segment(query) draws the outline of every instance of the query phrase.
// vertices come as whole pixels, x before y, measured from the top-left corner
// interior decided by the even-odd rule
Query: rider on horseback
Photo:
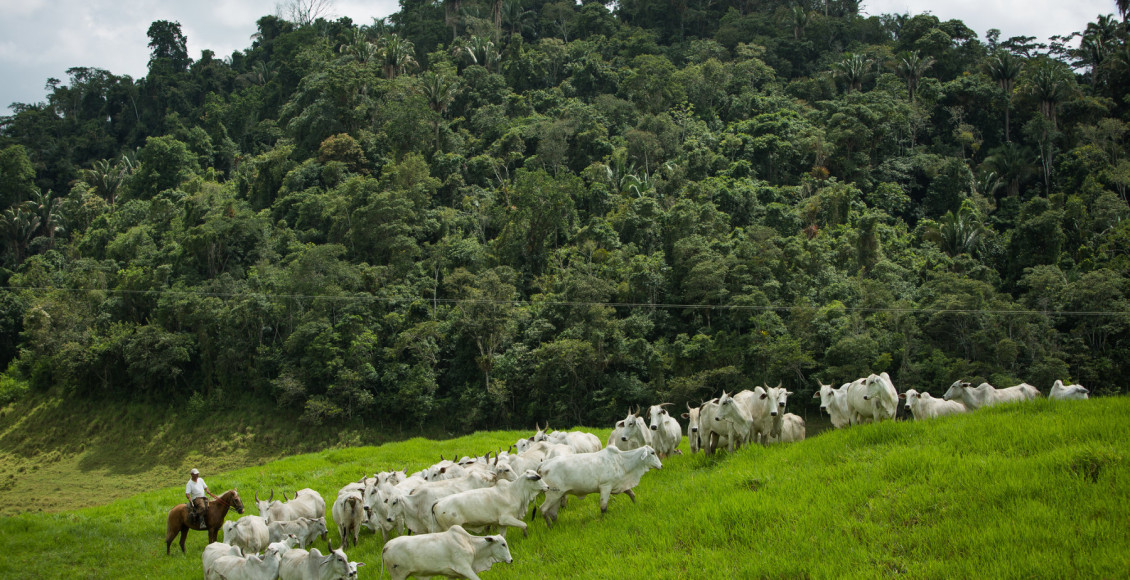
[[[212,494],[205,482],[199,475],[198,469],[194,468],[190,472],[190,480],[186,483],[185,494],[187,499],[190,512],[190,516],[193,526],[197,528],[202,528],[206,525],[205,518],[207,506],[207,499],[206,495],[218,500],[219,498]]]

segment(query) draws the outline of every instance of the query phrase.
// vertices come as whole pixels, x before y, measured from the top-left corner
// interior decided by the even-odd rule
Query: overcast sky
[[[220,58],[249,47],[259,17],[274,13],[277,0],[197,0],[192,2],[164,0],[0,0],[0,93],[0,115],[10,114],[7,105],[14,102],[29,103],[46,100],[45,82],[50,77],[66,80],[65,69],[81,66],[106,69],[115,74],[127,74],[136,79],[145,75],[149,52],[147,32],[150,23],[157,20],[179,21],[188,42],[189,55],[196,60],[203,49],[212,49]],[[1002,30],[1002,39],[1023,34],[1041,38],[1081,30],[1098,15],[1115,12],[1115,0],[863,0],[865,14],[930,12],[943,20],[960,19],[982,38],[989,27]],[[398,0],[334,0],[335,16],[348,16],[357,24],[370,24],[373,17],[385,17],[399,9]]]

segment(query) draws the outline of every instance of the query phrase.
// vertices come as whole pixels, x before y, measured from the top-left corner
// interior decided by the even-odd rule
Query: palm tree
[[[1006,142],[1011,142],[1010,135],[1010,114],[1012,93],[1016,79],[1018,78],[1023,67],[1023,63],[1020,58],[1005,50],[999,50],[986,61],[985,66],[987,73],[1003,90],[1006,98],[1005,111],[1005,132]]]
[[[1116,0],[1117,9],[1124,22],[1127,18],[1127,16],[1130,11],[1130,0]]]
[[[1009,142],[993,150],[985,162],[986,168],[995,172],[1006,184],[1006,191],[1009,196],[1018,196],[1021,184],[1035,173],[1035,168],[1032,162],[1034,156],[1030,149]]]
[[[353,37],[350,42],[342,44],[339,48],[339,52],[346,56],[351,57],[354,61],[359,62],[364,64],[377,59],[380,57],[380,50],[377,45],[369,41],[366,32],[360,28],[353,31]]]
[[[919,51],[905,53],[898,61],[896,65],[896,72],[906,80],[908,90],[909,98],[912,103],[915,101],[915,95],[920,79],[925,73],[936,61],[933,57],[928,56],[924,58],[920,56]]]
[[[489,70],[498,59],[500,55],[495,46],[494,42],[487,37],[481,36],[472,36],[464,42],[454,45],[452,51],[457,56],[461,55],[465,56],[474,64],[478,64]]]
[[[24,253],[40,224],[40,217],[33,212],[28,206],[29,202],[25,202],[17,206],[6,209],[0,216],[0,236],[9,242],[4,245],[12,252],[14,264],[18,265],[23,261]]]
[[[535,30],[532,21],[536,14],[533,10],[529,10],[524,8],[520,0],[503,0],[501,7],[501,20],[504,30],[508,35],[516,33],[521,34],[531,33]]]
[[[419,75],[418,80],[417,90],[425,99],[430,109],[437,113],[438,117],[433,122],[435,148],[439,149],[439,133],[440,121],[447,108],[454,100],[458,87],[457,82],[451,79],[444,74],[429,70]]]
[[[978,255],[984,246],[988,230],[981,222],[976,209],[966,199],[957,212],[949,211],[942,217],[939,224],[927,226],[923,237],[927,240],[935,243],[944,252],[952,258],[962,254],[967,254],[974,257]]]
[[[846,92],[850,94],[854,90],[861,90],[862,84],[869,73],[873,63],[872,59],[867,59],[862,55],[858,55],[848,54],[841,62],[834,65],[834,74],[844,79],[847,84]]]
[[[1069,97],[1074,91],[1072,84],[1072,74],[1065,64],[1041,55],[1032,64],[1032,72],[1028,86],[1029,93],[1038,101],[1041,114],[1052,123],[1053,129],[1057,127],[1057,111],[1058,105]]]
[[[400,74],[418,66],[415,56],[415,48],[413,42],[396,34],[388,34],[377,40],[378,56],[382,64],[382,69],[386,78],[391,79],[395,78]]]
[[[805,30],[810,20],[809,14],[802,6],[793,6],[792,11],[792,22],[794,35],[794,39],[797,40],[804,35]]]

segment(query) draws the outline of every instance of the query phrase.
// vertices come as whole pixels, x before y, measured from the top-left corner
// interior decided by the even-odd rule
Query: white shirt
[[[195,481],[190,478],[186,485],[185,493],[189,495],[191,499],[195,499],[199,497],[205,497],[205,488],[207,487],[203,478],[198,476]]]

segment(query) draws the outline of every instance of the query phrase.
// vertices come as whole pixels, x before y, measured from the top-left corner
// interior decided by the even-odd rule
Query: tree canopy
[[[433,422],[458,429],[550,422],[606,424],[633,404],[696,402],[719,391],[781,382],[800,394],[887,370],[898,386],[938,392],[957,378],[1048,388],[1055,379],[1080,382],[1099,393],[1123,392],[1130,359],[1130,155],[1128,149],[1130,46],[1124,17],[1105,16],[1046,45],[992,31],[983,40],[962,23],[925,14],[861,15],[858,2],[723,1],[707,3],[402,0],[396,15],[368,24],[322,17],[321,2],[292,2],[288,15],[262,17],[249,48],[222,56],[206,50],[191,59],[179,22],[157,21],[149,28],[150,69],[141,80],[80,66],[49,82],[46,102],[13,104],[0,129],[0,369],[36,389],[78,397],[201,402],[254,397],[314,427],[329,421],[373,421],[410,428]]]

